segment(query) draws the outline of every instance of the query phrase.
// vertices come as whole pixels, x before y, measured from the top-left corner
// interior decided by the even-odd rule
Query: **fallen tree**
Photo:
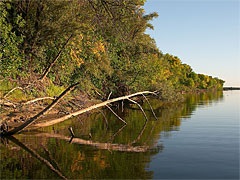
[[[71,141],[71,143],[83,145],[86,145],[95,147],[98,149],[115,151],[130,152],[145,152],[151,148],[148,146],[136,146],[121,144],[107,143],[99,142],[95,142],[90,140],[86,140],[74,137]],[[66,136],[58,134],[45,133],[41,133],[34,136],[37,136],[44,137],[61,139],[62,140],[69,141],[70,139],[68,136]]]
[[[56,124],[64,121],[68,119],[79,115],[84,113],[104,106],[109,107],[108,104],[112,104],[111,103],[120,101],[125,100],[134,101],[129,98],[131,98],[137,96],[139,96],[145,94],[155,94],[155,92],[146,91],[140,92],[124,96],[108,100],[91,106],[87,108],[82,109],[66,115],[55,119],[50,121],[51,122],[45,122],[39,123],[33,126],[38,127],[44,127]],[[124,120],[119,118],[123,123],[128,124]],[[143,110],[141,109],[144,114],[145,118],[146,116]],[[140,106],[137,102],[134,103],[136,103]]]
[[[110,108],[109,104],[120,101],[127,100],[136,104],[137,104],[143,113],[147,121],[146,113],[145,115],[145,113],[141,106],[136,102],[129,98],[131,98],[137,96],[143,96],[146,94],[151,94],[156,95],[156,93],[155,92],[147,91],[141,91],[143,92],[139,92],[132,94],[116,98],[106,100],[106,101],[99,103],[83,109],[73,112],[58,118],[54,119],[50,121],[39,123],[34,125],[34,127],[44,127],[52,125],[58,123],[62,122],[68,119],[79,115],[92,110],[102,107],[106,106],[107,107],[113,112],[115,116],[125,124],[127,124],[127,122],[126,122],[122,119]],[[70,86],[64,91],[55,99],[54,99],[52,103],[45,108],[40,112],[34,116],[24,122],[24,123],[17,127],[8,131],[9,130],[6,130],[2,131],[0,135],[3,136],[7,136],[15,134],[23,130],[32,124],[42,116],[44,115],[52,109],[60,100],[64,98],[65,95],[76,87],[79,83],[76,83]]]

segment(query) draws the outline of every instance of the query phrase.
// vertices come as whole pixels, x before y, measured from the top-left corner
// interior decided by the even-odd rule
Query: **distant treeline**
[[[68,1],[48,0],[40,1],[30,0],[14,1],[9,0],[0,2],[0,61],[1,66],[0,79],[10,78],[16,80],[37,76],[41,77],[48,67],[50,71],[47,75],[47,78],[56,85],[65,86],[75,82],[80,82],[80,88],[84,91],[90,94],[96,91],[106,96],[111,92],[113,96],[118,96],[132,92],[144,90],[160,90],[163,97],[168,96],[168,92],[185,91],[197,89],[222,89],[224,81],[207,75],[195,73],[189,65],[183,64],[178,57],[168,54],[164,54],[158,49],[154,40],[145,32],[147,28],[153,28],[149,21],[158,16],[157,13],[146,14],[143,8],[145,0],[124,0],[120,1],[112,0],[74,0]]]
[[[227,91],[228,90],[240,90],[240,87],[223,87],[223,90]]]

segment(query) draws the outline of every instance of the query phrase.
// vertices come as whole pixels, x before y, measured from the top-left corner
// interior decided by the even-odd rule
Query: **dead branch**
[[[6,100],[0,99],[0,105],[3,106],[9,107],[16,108],[16,104]]]
[[[143,113],[147,121],[148,121],[147,115],[146,114],[140,104],[133,100],[129,98],[127,98],[127,99],[135,104],[137,104]]]
[[[40,97],[42,98],[38,98],[31,100],[30,100],[26,102],[22,103],[22,105],[26,105],[34,103],[38,101],[49,99],[52,100],[56,99],[53,97]]]
[[[72,107],[75,106],[78,108],[82,108],[82,106],[72,101],[68,101],[68,104],[73,104],[71,105]]]
[[[113,134],[113,135],[110,140],[110,142],[113,142],[114,138],[126,127],[126,124],[125,124],[120,128],[119,128],[117,132]]]
[[[29,119],[19,126],[7,132],[0,134],[4,136],[8,135],[12,135],[19,132],[30,125],[40,117],[45,114],[53,108],[65,95],[76,87],[79,83],[76,83],[70,86],[64,91],[49,105],[43,110],[36,115]]]
[[[129,144],[134,144],[135,143],[139,140],[140,140],[141,137],[143,133],[144,132],[147,125],[148,120],[147,122],[146,120],[142,129],[136,139]]]
[[[55,166],[57,170],[61,171],[60,166],[59,165],[53,157],[49,150],[44,146],[42,145],[43,148],[46,153],[48,158],[50,161],[49,162]]]
[[[41,81],[47,76],[51,69],[58,59],[67,45],[70,40],[73,36],[73,34],[70,35],[70,36],[64,44],[54,59],[51,64],[47,67],[42,76],[39,80]]]
[[[156,120],[158,120],[158,119],[155,113],[154,112],[152,107],[149,101],[145,95],[143,94],[141,95],[144,97],[148,104]]]
[[[123,120],[120,116],[116,115],[118,114],[114,112],[110,106],[106,105],[107,108],[120,120],[124,123],[127,124],[127,122]]]
[[[49,99],[53,100],[56,98],[52,97],[40,97],[42,98],[38,98],[31,100],[30,100],[26,102],[21,103],[20,101],[20,103],[16,102],[15,103],[8,101],[10,100],[0,99],[0,104],[1,106],[5,106],[15,108],[18,106],[28,105],[34,103],[38,101]]]
[[[16,87],[12,89],[3,96],[3,98],[6,98],[9,94],[18,89],[23,90],[23,88],[21,87]]]
[[[74,128],[70,127],[68,129],[71,135],[71,137],[75,137],[75,135],[73,131],[73,129]]]
[[[124,110],[124,101],[122,101],[121,106],[122,104],[121,109],[122,107],[122,113]]]
[[[78,138],[73,138],[71,142],[72,143],[84,145],[87,145],[95,147],[99,149],[108,150],[120,151],[125,152],[145,152],[150,148],[147,146],[136,146],[121,144],[106,143],[96,142],[90,140],[86,140]],[[69,141],[69,137],[62,135],[58,134],[42,133],[40,134],[36,134],[36,136],[46,137],[51,138],[55,138],[67,141]]]
[[[44,127],[59,123],[64,121],[68,119],[79,115],[92,110],[105,106],[114,102],[121,101],[125,99],[128,99],[132,97],[138,96],[144,94],[155,94],[154,92],[148,91],[142,91],[144,92],[140,92],[124,96],[123,96],[116,98],[105,101],[91,106],[87,108],[83,109],[73,112],[61,117],[55,119],[50,121],[46,122],[39,123],[33,126],[38,128],[40,127]]]
[[[112,92],[113,91],[111,91],[108,96],[107,100],[109,100],[111,96]]]
[[[140,105],[136,102],[130,99],[132,97],[138,96],[144,94],[155,94],[154,92],[146,91],[142,91],[144,92],[140,92],[129,95],[124,96],[108,100],[91,106],[87,108],[76,111],[63,116],[59,118],[54,119],[50,121],[46,122],[39,123],[35,125],[34,124],[35,128],[49,126],[54,124],[59,123],[68,119],[79,115],[86,112],[105,106],[109,107],[108,104],[110,104],[114,102],[121,101],[127,99],[135,103],[139,106],[143,113],[146,119],[147,119],[147,117],[144,111]],[[44,109],[36,115],[29,119],[19,126],[7,132],[2,132],[1,135],[4,136],[12,135],[21,131],[30,125],[35,121],[52,109],[66,94],[76,87],[79,83],[77,83],[70,86],[63,92],[49,105]],[[120,120],[126,124],[126,122],[122,119],[117,116]]]
[[[100,110],[97,110],[103,115],[107,128],[108,126],[108,121],[105,114],[103,114],[105,113]]]

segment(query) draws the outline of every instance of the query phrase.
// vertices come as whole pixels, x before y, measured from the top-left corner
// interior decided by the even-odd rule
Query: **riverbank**
[[[66,90],[66,87],[60,86],[55,84],[48,79],[44,81],[39,81],[37,77],[36,78],[17,82],[10,80],[1,81],[1,90],[0,88],[1,96],[0,103],[1,107],[0,122],[2,124],[6,124],[8,129],[6,130],[12,129],[19,126],[38,114],[40,113],[59,97],[62,92]],[[72,113],[85,109],[102,102],[113,98],[110,93],[107,98],[104,99],[96,90],[95,95],[91,95],[75,87],[75,89],[58,102],[54,108],[50,110],[47,114],[41,115],[28,129],[33,129],[41,127],[40,125],[44,123],[51,125],[51,122],[57,119],[60,119],[64,117],[70,117]],[[170,89],[165,89],[157,90],[158,94],[157,98],[167,105],[174,103],[179,103],[184,101],[184,96],[187,94],[197,94],[204,93],[211,89],[199,89],[184,88],[186,90],[182,91]],[[144,95],[139,102],[139,97],[132,102],[136,103],[144,101]],[[120,95],[116,97],[121,97],[126,95]],[[212,89],[210,90],[216,90],[217,89]],[[132,103],[130,102],[124,102],[127,103]]]
[[[46,165],[45,161],[39,161],[31,154],[26,150],[30,149],[53,164],[55,168],[60,167],[61,172],[69,179],[83,178],[81,179],[92,178],[100,179],[109,178],[124,178],[152,179],[165,178],[173,179],[180,176],[185,179],[190,178],[195,178],[201,176],[202,179],[211,177],[217,178],[222,176],[232,178],[237,177],[236,154],[239,150],[236,148],[237,140],[238,116],[237,109],[238,100],[234,94],[239,92],[223,92],[227,95],[224,97],[222,91],[215,93],[189,95],[185,103],[177,104],[170,106],[161,106],[161,101],[148,98],[158,119],[157,121],[153,116],[146,101],[143,107],[150,119],[147,123],[139,108],[135,107],[124,107],[124,113],[120,114],[128,124],[124,126],[107,109],[103,111],[108,121],[99,113],[88,115],[86,119],[82,116],[48,128],[42,128],[38,130],[26,133],[16,134],[14,137],[25,146],[16,145],[11,138],[7,145],[2,144],[1,148],[2,156],[2,179],[27,179],[57,179],[60,177],[54,173]],[[116,151],[112,146],[116,144],[124,150],[125,146],[142,147],[149,147],[147,152],[135,153],[137,152]],[[76,137],[71,140],[68,127],[72,127]],[[16,165],[16,169],[19,173],[12,173],[13,166],[10,165]],[[93,146],[94,145],[105,144],[104,149],[99,146]],[[204,170],[205,174],[201,174]],[[196,151],[198,155],[196,158]],[[205,156],[209,154],[212,156]],[[188,166],[181,166],[185,164]]]
[[[6,124],[9,130],[19,126],[37,114],[42,111],[54,101],[65,89],[65,87],[53,84],[50,80],[42,81],[37,81],[37,78],[29,80],[21,81],[16,82],[10,79],[0,81],[0,107],[1,105],[0,114],[0,124]],[[27,129],[32,129],[32,127],[40,122],[45,122],[65,115],[82,108],[85,108],[92,105],[98,101],[96,99],[92,99],[88,94],[78,89],[78,90],[73,91],[67,95],[60,101],[56,105],[55,107],[51,109],[48,113],[42,116],[31,126]]]

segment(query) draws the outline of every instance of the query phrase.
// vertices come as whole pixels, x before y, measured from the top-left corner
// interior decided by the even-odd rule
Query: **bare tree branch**
[[[143,94],[154,94],[154,92],[148,91],[142,91],[144,92],[140,92],[112,99],[93,105],[87,108],[76,111],[63,116],[52,120],[51,121],[39,123],[34,125],[35,128],[49,126],[58,123],[62,122],[68,119],[79,115],[86,112],[105,106],[108,106],[109,108],[108,104],[110,104],[114,102],[121,101],[127,99],[130,101],[131,101],[138,105],[142,111],[146,119],[148,120],[146,115],[144,111],[140,105],[136,102],[130,99],[130,98],[135,96],[139,96]],[[52,109],[65,95],[76,87],[79,83],[77,83],[68,87],[65,91],[61,93],[59,97],[56,98],[53,102],[40,112],[36,115],[29,119],[19,126],[7,132],[2,132],[1,135],[4,136],[12,135],[21,131],[30,125],[35,121]],[[126,124],[126,122],[121,118],[119,118],[120,120]],[[115,113],[114,113],[115,115],[117,114]],[[118,114],[117,117],[119,117]]]
[[[48,74],[53,66],[56,62],[62,53],[68,43],[73,36],[73,34],[70,35],[70,36],[64,44],[54,59],[52,63],[51,61],[51,64],[47,67],[42,76],[39,80],[43,80]]]
[[[143,113],[147,121],[148,121],[147,115],[146,114],[140,104],[133,100],[129,98],[127,98],[127,99],[135,104],[137,104]]]
[[[22,105],[26,105],[34,103],[38,101],[49,99],[53,100],[56,98],[52,97],[40,97],[42,98],[38,98],[31,100],[30,100],[26,102],[22,103]]]
[[[158,120],[158,119],[155,113],[154,112],[152,107],[149,101],[143,93],[142,95],[145,99],[150,107],[151,110],[156,120]]]
[[[23,88],[21,87],[16,87],[12,89],[3,96],[3,98],[6,98],[9,94],[18,89],[23,90]]]
[[[144,92],[140,92],[124,96],[123,96],[116,98],[111,99],[97,104],[91,106],[87,108],[82,109],[68,114],[64,116],[60,117],[50,121],[36,124],[33,126],[36,128],[49,126],[54,124],[62,122],[68,119],[79,115],[92,110],[105,106],[114,102],[121,101],[125,99],[128,99],[135,96],[139,96],[143,94],[155,94],[154,92],[148,91],[142,91]]]
[[[127,122],[123,120],[120,116],[116,115],[118,114],[116,113],[112,110],[113,109],[109,107],[111,106],[106,105],[107,108],[120,120],[124,123],[127,124]]]

